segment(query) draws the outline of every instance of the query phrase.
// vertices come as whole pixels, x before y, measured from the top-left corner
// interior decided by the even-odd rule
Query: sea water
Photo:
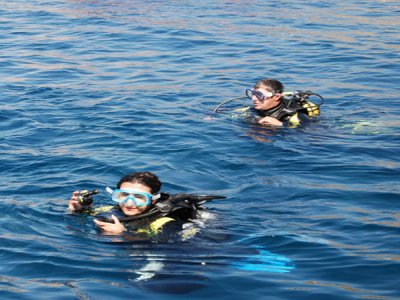
[[[400,271],[400,179],[399,141],[400,5],[398,1],[239,1],[31,0],[0,1],[0,175],[0,299],[278,299],[398,299]],[[103,188],[114,185],[126,173],[145,170],[155,172],[163,182],[163,192],[225,195],[227,199],[207,203],[208,213],[195,237],[176,243],[135,242],[122,237],[102,235],[95,227],[91,217],[67,214],[68,199],[74,190],[98,188],[102,191],[95,199],[96,204],[111,204]],[[276,78],[284,83],[287,91],[310,90],[325,97],[321,119],[302,127],[273,129],[255,125],[229,113],[213,114],[213,110],[222,100],[243,96],[245,90],[264,77]],[[248,105],[251,101],[243,100],[236,105]]]

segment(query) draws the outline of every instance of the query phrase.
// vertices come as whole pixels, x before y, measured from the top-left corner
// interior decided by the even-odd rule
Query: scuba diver
[[[156,175],[150,172],[138,172],[124,175],[117,184],[116,189],[106,188],[107,192],[111,194],[111,199],[118,205],[93,208],[93,196],[97,194],[98,190],[89,191],[85,190],[73,192],[69,202],[68,208],[71,212],[82,213],[94,216],[94,222],[105,234],[114,235],[123,235],[124,240],[131,241],[145,241],[168,242],[177,240],[186,241],[196,235],[202,226],[202,221],[210,219],[209,214],[202,206],[205,202],[217,199],[225,199],[225,196],[209,195],[179,194],[170,194],[160,192],[162,184]],[[245,245],[234,248],[234,262],[225,262],[227,266],[247,272],[251,271],[264,272],[289,272],[295,267],[289,258],[267,251],[260,246],[249,244],[245,241],[253,237],[247,237],[243,241]],[[150,252],[144,259],[144,265],[138,269],[133,269],[130,273],[131,280],[142,283],[144,287],[163,287],[166,278],[180,278],[182,273],[186,277],[182,289],[197,289],[196,277],[192,275],[193,286],[187,280],[187,274],[185,270],[177,270],[175,264],[172,271],[168,269],[168,262],[160,252]],[[208,256],[210,250],[196,244],[195,248],[182,248],[187,249],[205,250]],[[247,253],[241,258],[237,259],[237,251],[243,251]],[[102,216],[103,212],[108,214],[112,213],[111,218]],[[160,282],[156,279],[160,273]],[[199,276],[200,280],[204,282],[204,278]],[[169,284],[166,289],[172,290]],[[144,256],[139,253],[139,258]]]
[[[144,238],[153,237],[162,232],[168,224],[173,224],[174,229],[177,225],[182,229],[185,226],[187,235],[189,226],[184,222],[197,218],[204,209],[201,205],[205,202],[215,199],[224,199],[224,196],[210,195],[179,194],[171,195],[164,193],[160,193],[162,183],[156,175],[150,172],[137,172],[123,176],[119,181],[115,190],[108,187],[106,188],[107,192],[111,194],[111,199],[118,205],[94,208],[92,206],[93,201],[92,196],[98,193],[98,190],[90,191],[74,191],[69,201],[68,209],[73,212],[80,212],[95,216],[94,223],[106,234],[118,235],[124,232],[133,232]],[[111,218],[98,216],[99,214],[112,211]],[[191,235],[197,232],[196,228],[192,227]]]
[[[239,99],[250,98],[253,102],[253,107],[248,106],[240,110],[242,112],[252,111],[256,116],[256,123],[263,125],[267,125],[277,127],[285,124],[294,125],[298,125],[314,118],[320,115],[320,105],[325,101],[323,97],[310,91],[284,92],[284,87],[282,83],[274,79],[265,78],[257,82],[252,89],[246,89],[246,97],[242,97],[230,99],[221,103],[215,108],[214,112],[218,112],[221,107],[228,102]],[[307,100],[311,96],[316,96],[321,99],[321,103],[317,104],[313,103]]]

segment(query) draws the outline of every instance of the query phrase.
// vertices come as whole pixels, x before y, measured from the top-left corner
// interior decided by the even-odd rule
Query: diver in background
[[[253,89],[246,89],[246,95],[253,100],[253,109],[258,116],[257,121],[260,125],[281,126],[285,123],[292,125],[297,125],[314,117],[319,116],[319,106],[300,98],[296,102],[294,98],[288,99],[284,97],[284,87],[282,83],[274,79],[265,78],[257,82],[253,87]]]
[[[198,216],[203,209],[200,204],[213,199],[223,199],[223,196],[213,196],[186,194],[181,194],[171,195],[164,193],[159,193],[162,184],[157,176],[150,172],[137,172],[123,176],[117,184],[117,189],[113,190],[106,188],[111,195],[112,200],[118,203],[118,205],[98,208],[93,208],[91,202],[85,203],[82,200],[82,191],[74,191],[69,201],[68,210],[75,212],[83,212],[93,215],[110,211],[113,212],[110,219],[105,220],[95,219],[94,222],[102,231],[108,234],[121,234],[127,231],[150,237],[154,236],[164,230],[167,224],[173,224],[174,229],[178,225],[181,230],[185,223],[186,232],[182,233],[187,234],[190,228],[185,222]],[[193,234],[198,230],[191,228]]]

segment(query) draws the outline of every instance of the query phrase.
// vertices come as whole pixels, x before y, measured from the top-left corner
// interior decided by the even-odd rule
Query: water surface
[[[398,1],[256,1],[68,1],[0,1],[0,72],[1,76],[0,155],[0,295],[2,299],[122,299],[139,297],[143,299],[261,298],[270,299],[395,299],[400,297],[399,279],[400,187],[398,84],[400,80],[399,5]],[[74,189],[112,187],[124,173],[145,170],[156,172],[164,183],[163,191],[224,194],[227,200],[208,203],[209,210],[216,218],[208,221],[197,237],[182,243],[132,243],[121,238],[100,235],[89,218],[66,214],[67,199]],[[289,90],[313,90],[326,98],[321,119],[305,127],[273,130],[249,124],[228,114],[213,116],[212,110],[222,100],[243,95],[245,89],[264,77],[278,78]],[[109,203],[104,192],[96,199],[100,203]]]

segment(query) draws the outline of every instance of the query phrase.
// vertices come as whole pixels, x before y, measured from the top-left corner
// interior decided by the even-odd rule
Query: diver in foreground
[[[218,112],[222,106],[228,102],[239,99],[250,98],[253,102],[253,108],[249,106],[240,110],[240,112],[253,112],[256,116],[256,122],[259,124],[273,126],[277,127],[285,124],[292,125],[298,125],[316,118],[320,115],[320,106],[324,101],[323,97],[310,91],[284,92],[284,87],[282,83],[277,80],[265,78],[257,82],[253,87],[253,89],[246,89],[246,97],[241,97],[227,100],[218,105],[213,112]],[[322,101],[318,105],[307,100],[311,96],[317,96]]]
[[[224,199],[224,196],[208,195],[180,194],[169,195],[165,193],[160,193],[161,183],[157,176],[150,172],[138,172],[123,176],[118,183],[115,190],[107,189],[113,201],[117,202],[117,205],[96,208],[92,206],[92,196],[98,193],[98,190],[88,191],[74,191],[69,201],[69,211],[79,213],[85,213],[95,217],[94,223],[105,233],[112,235],[123,235],[124,239],[132,241],[154,241],[158,242],[176,240],[185,241],[196,235],[200,229],[202,220],[207,219],[207,211],[202,207],[203,203],[215,199]],[[239,270],[249,271],[290,272],[294,267],[290,259],[268,251],[259,246],[244,243],[245,251],[251,251],[241,259],[236,260],[231,266]],[[153,256],[149,255],[144,266],[138,270],[134,271],[138,276],[135,281],[145,281],[152,278],[163,270],[164,266],[162,255]],[[111,214],[111,218],[101,218],[103,213]],[[252,238],[247,236],[243,241]],[[169,274],[165,270],[163,274]]]
[[[224,199],[224,196],[206,195],[182,194],[170,195],[166,193],[160,193],[161,183],[157,176],[150,172],[136,172],[122,177],[117,185],[117,189],[113,190],[109,188],[105,189],[111,194],[111,198],[118,205],[95,208],[92,207],[92,196],[98,193],[98,190],[90,191],[74,191],[69,201],[68,209],[73,212],[79,212],[97,216],[102,213],[107,212],[112,212],[111,218],[101,217],[94,220],[95,224],[104,232],[107,234],[119,235],[126,231],[138,234],[138,237],[148,238],[153,237],[162,232],[168,224],[173,224],[174,229],[176,226],[188,228],[187,221],[195,219],[205,209],[201,206],[204,202],[216,199]],[[195,229],[191,227],[193,235]],[[189,234],[187,230],[182,234]]]

